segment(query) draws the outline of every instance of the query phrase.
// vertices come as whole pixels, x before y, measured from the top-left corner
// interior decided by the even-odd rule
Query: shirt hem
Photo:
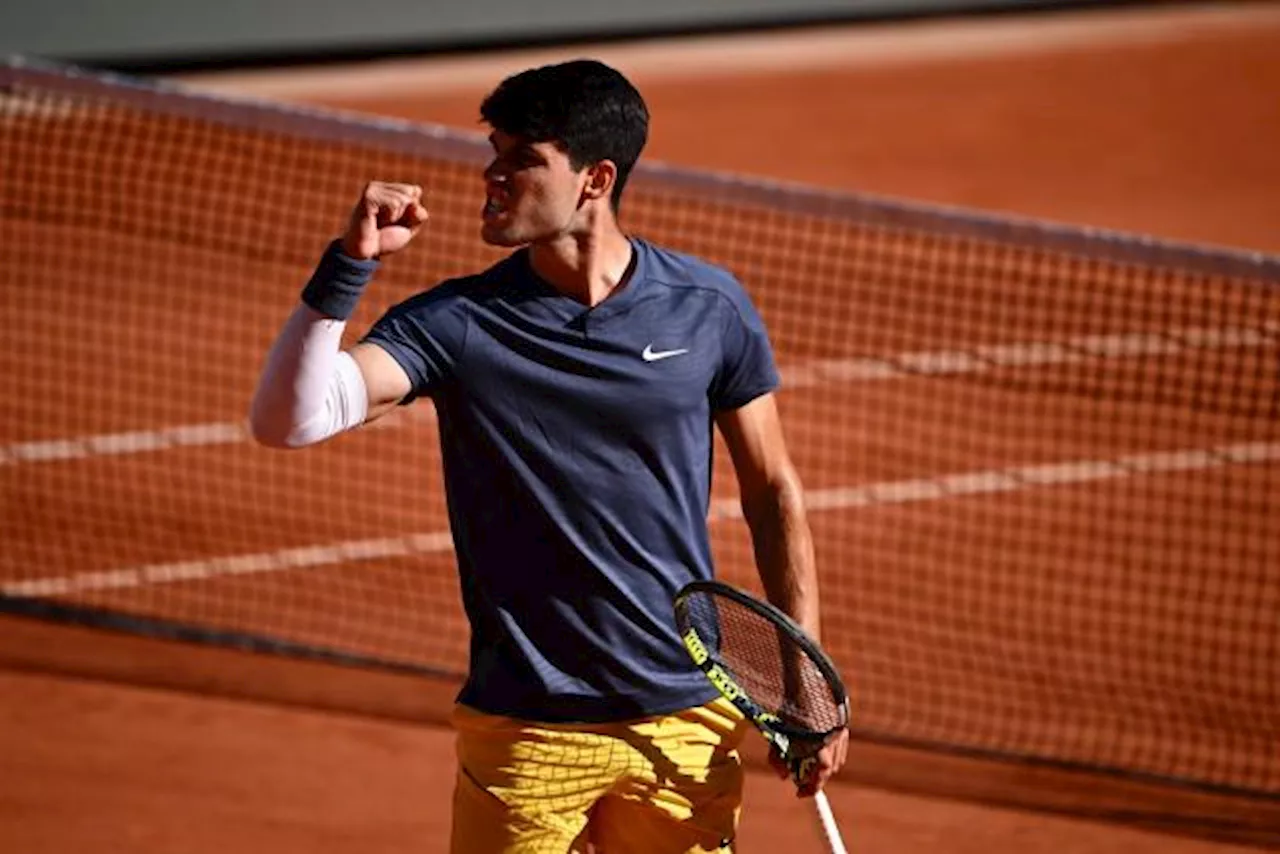
[[[485,714],[507,717],[531,723],[562,724],[584,724],[619,723],[666,715],[703,705],[720,697],[720,693],[709,684],[705,689],[686,692],[659,700],[647,699],[618,695],[588,700],[584,698],[560,699],[549,697],[546,702],[534,704],[502,703],[474,696],[465,687],[456,699],[458,703]]]

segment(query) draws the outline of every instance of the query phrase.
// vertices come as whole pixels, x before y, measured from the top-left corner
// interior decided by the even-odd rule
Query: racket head
[[[778,608],[742,590],[714,579],[690,582],[678,592],[673,604],[677,628],[692,660],[725,697],[750,719],[785,758],[798,758],[815,752],[835,733],[848,726],[850,717],[848,693],[833,661],[798,624]]]

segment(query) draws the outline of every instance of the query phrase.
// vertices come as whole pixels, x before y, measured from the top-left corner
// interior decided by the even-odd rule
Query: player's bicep
[[[716,414],[716,420],[730,454],[743,498],[748,499],[790,485],[797,477],[786,444],[775,395],[771,393],[765,393],[737,408],[722,411]]]
[[[359,368],[365,383],[369,407],[365,419],[366,423],[373,421],[390,411],[412,392],[412,382],[405,370],[393,356],[380,346],[369,341],[355,344],[348,352]]]

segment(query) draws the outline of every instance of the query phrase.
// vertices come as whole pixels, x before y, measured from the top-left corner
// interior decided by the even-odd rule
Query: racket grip
[[[820,828],[830,854],[848,854],[825,792],[818,790],[813,799]]]

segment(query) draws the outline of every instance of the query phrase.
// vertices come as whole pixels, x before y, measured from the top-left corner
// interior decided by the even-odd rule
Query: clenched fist
[[[422,187],[410,184],[373,181],[366,185],[360,200],[353,209],[347,231],[342,240],[342,251],[349,257],[362,260],[374,259],[400,250],[409,243],[428,219],[428,212],[421,202]]]

